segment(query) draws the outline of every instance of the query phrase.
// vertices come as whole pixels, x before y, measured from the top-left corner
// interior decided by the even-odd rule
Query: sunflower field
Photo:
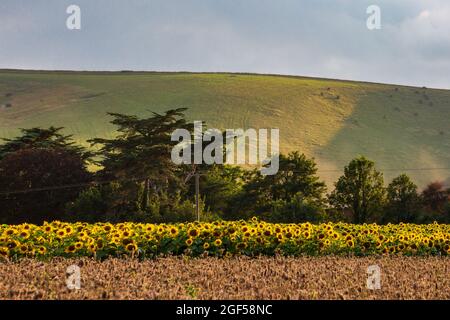
[[[341,223],[313,224],[309,223],[293,224],[271,224],[254,218],[248,221],[217,221],[209,223],[152,224],[130,223],[111,224],[107,223],[68,223],[56,221],[39,226],[30,224],[10,225],[0,225],[0,259],[18,259],[24,257],[48,258],[55,257],[93,257],[97,258],[129,256],[143,258],[149,258],[166,255],[211,256],[220,257],[274,255],[292,256],[311,255],[354,255],[358,256],[369,255],[433,255],[450,256],[450,225],[434,223],[426,225],[404,224],[389,224],[385,225],[369,224],[360,225]]]

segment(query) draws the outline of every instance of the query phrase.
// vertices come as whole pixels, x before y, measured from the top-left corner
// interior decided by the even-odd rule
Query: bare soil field
[[[25,259],[18,262],[0,262],[0,299],[450,299],[450,259],[435,257],[378,257],[356,258],[326,256],[328,257],[274,258],[233,258],[229,259],[172,257],[141,261],[134,259],[110,259],[103,261],[88,259],[56,259],[46,262]],[[379,265],[381,273],[381,288],[377,290],[367,289],[367,268],[372,265]],[[73,264],[80,266],[81,289],[67,289],[67,267]]]

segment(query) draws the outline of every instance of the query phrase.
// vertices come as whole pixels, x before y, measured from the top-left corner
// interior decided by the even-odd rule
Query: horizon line
[[[320,80],[335,81],[344,82],[361,83],[377,85],[397,86],[411,88],[415,88],[437,90],[450,90],[450,88],[441,88],[394,83],[374,82],[376,81],[359,80],[336,78],[332,78],[309,75],[283,74],[271,73],[246,72],[238,71],[193,71],[181,70],[177,71],[157,70],[137,70],[127,69],[105,70],[96,70],[80,69],[76,70],[64,69],[31,69],[9,68],[4,68],[0,67],[0,72],[30,72],[53,73],[51,72],[60,73],[116,73],[120,74],[135,73],[159,73],[168,74],[172,73],[187,74],[223,74],[246,75],[268,76],[294,78],[302,78]]]

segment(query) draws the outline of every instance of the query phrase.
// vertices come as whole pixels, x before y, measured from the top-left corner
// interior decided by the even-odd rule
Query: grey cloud
[[[132,0],[69,0],[2,0],[0,7],[0,67],[8,68],[121,70],[125,69],[148,70],[231,71],[296,74],[303,75],[450,88],[450,14],[450,3],[445,0],[380,0],[376,1],[356,0],[338,0],[334,1],[316,0]],[[65,28],[66,8],[70,4],[78,4],[82,10],[82,31],[70,31]],[[374,2],[382,8],[382,30],[370,31],[366,28],[366,7]]]

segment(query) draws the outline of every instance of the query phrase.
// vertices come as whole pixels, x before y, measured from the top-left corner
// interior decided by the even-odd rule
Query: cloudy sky
[[[0,68],[102,70],[222,71],[290,74],[446,88],[450,88],[450,0],[197,0],[0,0]],[[81,9],[81,30],[69,30],[66,26],[66,7],[76,3]],[[371,3],[381,7],[381,30],[369,30],[366,25],[367,16],[366,9]]]

